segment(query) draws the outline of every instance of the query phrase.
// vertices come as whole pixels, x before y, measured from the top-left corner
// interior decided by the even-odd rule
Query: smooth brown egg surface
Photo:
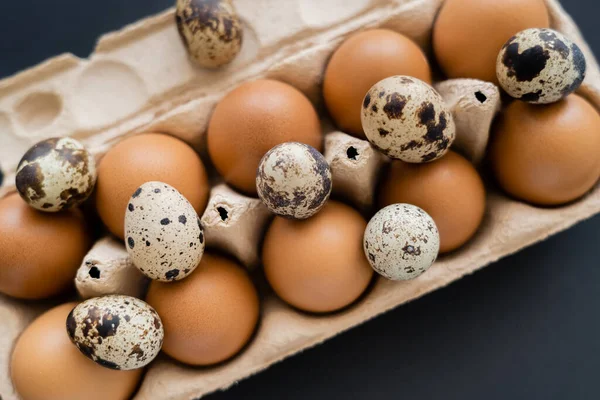
[[[158,181],[166,183],[177,189],[192,205],[198,214],[202,215],[206,206],[210,189],[205,168],[200,158],[192,148],[182,141],[173,137],[162,134],[151,133],[134,136],[124,140],[107,152],[100,162],[98,169],[98,178],[96,186],[96,204],[97,210],[103,222],[112,233],[120,238],[124,238],[124,223],[125,213],[130,197],[139,186],[150,181]]]
[[[572,95],[564,100],[550,105],[534,105],[516,101],[509,105],[494,127],[493,138],[490,153],[492,164],[497,180],[502,188],[514,197],[537,205],[560,205],[577,199],[590,190],[597,183],[600,173],[600,116],[590,103],[576,95]]]
[[[355,34],[345,41],[334,53],[326,69],[323,86],[324,96],[327,107],[333,119],[341,130],[360,138],[365,138],[361,123],[361,105],[366,94],[372,86],[381,80],[396,75],[406,75],[414,77],[431,84],[431,71],[426,57],[420,47],[409,38],[399,33],[385,29],[374,29]]]
[[[264,271],[269,282],[279,297],[293,306],[304,311],[321,313],[335,311],[352,303],[365,291],[371,280],[373,272],[363,252],[362,242],[367,223],[359,213],[350,207],[339,202],[329,201],[319,213],[307,220],[293,220],[277,217],[269,228],[264,242],[263,253]]]
[[[496,70],[496,63],[498,55],[503,45],[513,36],[523,30],[530,28],[549,28],[549,16],[544,0],[446,0],[435,22],[433,32],[433,44],[435,55],[442,69],[449,78],[472,78],[497,83]]]
[[[38,211],[29,206],[15,193],[0,200],[0,293],[23,299],[41,299],[56,295],[72,286],[76,272],[92,242],[91,236],[87,229],[86,222],[80,210],[76,209],[51,214]]]
[[[192,365],[211,365],[227,360],[239,352],[250,339],[257,325],[259,316],[259,301],[257,292],[246,271],[234,261],[215,254],[204,254],[201,262],[194,272],[183,280],[170,283],[153,281],[150,286],[146,300],[159,314],[163,323],[165,335],[162,350],[168,355],[181,362]]]
[[[214,165],[225,181],[239,190],[251,195],[256,195],[256,172],[261,159],[272,147],[285,142],[298,142],[310,145],[320,151],[322,150],[322,136],[319,118],[312,104],[302,93],[290,85],[277,81],[264,79],[242,84],[224,97],[215,109],[210,121],[208,131],[208,151]]]
[[[112,370],[101,366],[86,358],[70,341],[66,331],[66,320],[69,313],[77,303],[67,303],[54,308],[37,318],[20,336],[13,351],[11,365],[11,375],[14,386],[22,400],[127,400],[134,392],[144,370],[120,371]]]
[[[474,235],[482,221],[485,209],[485,190],[484,185],[478,173],[470,162],[457,153],[450,151],[440,159],[430,163],[422,164],[411,164],[400,161],[394,161],[382,182],[379,193],[379,203],[382,208],[391,204],[404,203],[415,205],[427,212],[433,219],[440,233],[440,252],[447,252],[457,249],[465,243]]]

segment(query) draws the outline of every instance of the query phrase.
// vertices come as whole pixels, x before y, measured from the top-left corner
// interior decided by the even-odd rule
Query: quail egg
[[[330,195],[332,188],[332,177],[330,168],[323,155],[310,145],[294,142],[288,142],[276,146],[266,153],[262,159],[257,170],[256,184],[258,195],[270,211],[280,216],[296,219],[305,219],[314,215],[324,206]]]
[[[93,191],[97,177],[94,157],[86,150],[82,144],[72,138],[51,138],[38,143],[29,149],[22,158],[17,168],[16,179],[16,187],[22,198],[31,206],[39,210],[49,212],[56,212],[74,207],[84,202]]]
[[[386,207],[381,210],[370,220],[365,231],[363,242],[364,251],[373,269],[383,276],[391,280],[411,280],[426,272],[436,259],[439,251],[440,239],[438,230],[432,218],[424,211],[418,207],[407,204],[395,204]]]
[[[191,59],[200,66],[210,68],[216,68],[229,63],[236,57],[242,47],[243,33],[241,23],[231,0],[177,0],[176,7],[176,20],[179,33],[187,48]]]
[[[128,252],[135,266],[145,275],[152,279],[162,281],[171,281],[183,279],[195,269],[201,260],[205,248],[204,231],[197,214],[192,206],[183,195],[170,185],[160,182],[147,182],[138,188],[133,194],[127,206],[125,220],[125,244]]]
[[[586,73],[586,60],[580,48],[574,43],[560,33],[550,29],[527,29],[512,37],[503,47],[497,59],[497,76],[501,86],[509,95],[517,99],[536,104],[548,104],[558,101],[577,90],[584,80]]]
[[[377,149],[389,157],[411,163],[420,163],[432,161],[441,157],[448,151],[455,138],[455,124],[451,113],[448,109],[440,95],[428,84],[416,78],[405,76],[393,76],[378,82],[367,92],[362,105],[361,119],[364,131],[370,143]]]
[[[71,340],[86,357],[107,368],[122,370],[130,370],[143,367],[151,362],[158,354],[163,343],[164,333],[162,322],[158,314],[153,308],[143,301],[133,297],[120,295],[111,295],[90,299],[79,304],[69,313],[66,323],[67,331]]]

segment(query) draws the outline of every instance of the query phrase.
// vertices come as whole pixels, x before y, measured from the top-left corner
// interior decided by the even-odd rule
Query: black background
[[[248,398],[267,399],[397,399],[600,399],[600,276],[598,244],[599,216],[568,231],[495,264],[469,277],[352,330],[316,348],[287,360],[225,392],[207,396],[211,400]],[[91,53],[97,36],[172,6],[173,0],[107,0],[91,2],[78,0],[0,0],[0,76],[5,77],[54,55],[68,51],[84,57]],[[563,4],[580,26],[596,54],[600,54],[600,39],[598,23],[600,7],[597,0],[563,0]]]

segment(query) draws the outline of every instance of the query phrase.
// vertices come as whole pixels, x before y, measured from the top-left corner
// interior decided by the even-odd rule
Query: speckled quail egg
[[[579,47],[560,33],[550,29],[529,29],[521,32],[510,39],[503,47],[497,59],[497,76],[501,86],[512,97],[535,104],[546,104],[556,102],[577,90],[585,78],[586,70],[586,62],[585,57]]]
[[[440,95],[428,84],[416,78],[405,76],[393,76],[376,83],[367,93],[363,101],[361,119],[364,131],[370,143],[377,149],[389,157],[411,163],[420,163],[432,161],[441,157],[447,152],[455,138],[455,124],[451,113],[448,109]]]
[[[330,168],[323,155],[310,145],[294,142],[288,142],[276,146],[267,152],[261,161],[257,170],[256,183],[258,195],[270,211],[280,216],[296,219],[306,219],[317,213],[327,201],[331,193],[332,187],[332,177]]]
[[[94,158],[84,147],[80,142],[70,138],[52,138],[41,141],[29,149],[22,158],[17,168],[16,179],[16,187],[22,198],[31,206],[39,210],[49,212],[56,212],[74,207],[84,202],[90,195],[94,188],[96,180],[96,166]]]
[[[200,66],[210,68],[216,68],[231,62],[241,50],[243,35],[241,23],[231,0],[176,0],[176,20],[179,33],[185,44],[191,59]]]
[[[107,368],[122,370],[129,370],[143,367],[151,362],[161,350],[164,336],[163,324],[158,314],[153,308],[143,301],[133,297],[120,295],[112,295],[90,299],[79,304],[69,313],[66,323],[67,331],[71,340],[86,357]]]
[[[373,269],[381,275],[391,280],[408,280],[416,278],[429,269],[436,259],[439,251],[440,241],[438,230],[432,218],[424,211],[418,207],[407,204],[395,204],[386,207],[379,211],[369,222],[365,231],[363,242],[364,251]]]
[[[125,244],[128,252],[135,266],[145,275],[152,279],[162,281],[170,281],[183,279],[191,273],[198,265],[204,252],[205,244],[203,228],[199,218],[194,209],[187,199],[171,186],[161,182],[147,182],[137,189],[133,194],[127,207],[125,219]]]

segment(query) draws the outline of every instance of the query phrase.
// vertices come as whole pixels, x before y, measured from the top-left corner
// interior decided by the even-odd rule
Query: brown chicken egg
[[[399,33],[385,29],[374,29],[358,33],[347,39],[334,53],[327,67],[324,78],[323,87],[324,98],[328,109],[333,119],[341,130],[360,138],[365,138],[361,123],[361,105],[367,91],[376,83],[390,76],[399,75],[406,75],[415,77],[431,84],[431,72],[426,56],[419,46],[409,38]]]
[[[382,208],[386,206],[398,203],[407,203],[420,207],[432,217],[439,231],[440,237],[440,252],[445,253],[457,249],[465,243],[474,235],[482,221],[485,209],[485,190],[483,182],[478,173],[469,161],[453,151],[449,151],[445,156],[433,162],[424,164],[411,164],[400,161],[394,161],[382,182],[379,192],[379,203]]]
[[[290,85],[277,81],[264,79],[242,84],[224,97],[215,109],[210,121],[208,131],[208,151],[214,165],[225,181],[237,189],[251,195],[256,195],[256,172],[261,159],[267,151],[279,144],[286,142],[298,142],[310,145],[320,151],[322,150],[322,136],[319,118],[312,104],[302,93]]]
[[[69,313],[76,303],[67,303],[47,311],[26,328],[19,338],[12,354],[11,369],[12,382],[21,400],[51,400],[55,399],[66,400],[128,400],[135,390],[141,378],[143,370],[119,371],[102,367],[85,357],[70,341],[65,329],[65,322]]]
[[[139,135],[123,140],[106,153],[100,162],[98,169],[98,180],[96,186],[96,205],[98,213],[104,223],[113,234],[122,239],[124,235],[124,221],[129,199],[139,186],[150,181],[159,181],[169,184],[179,191],[191,204],[199,215],[203,213],[207,203],[210,189],[206,172],[203,164],[197,153],[183,141],[164,134],[149,133]]]
[[[371,280],[373,272],[363,252],[362,244],[363,236],[367,223],[359,213],[350,207],[339,202],[329,201],[319,213],[307,220],[292,220],[277,216],[268,230],[263,247],[263,260],[266,277],[278,296],[291,305],[304,311],[321,313],[335,311],[347,306],[353,302],[365,291]]]
[[[433,31],[433,44],[435,55],[442,69],[449,78],[472,78],[497,83],[496,70],[496,60],[503,45],[514,35],[523,30],[530,28],[549,28],[549,16],[544,0],[446,0],[443,5],[435,23]]]
[[[0,293],[23,299],[41,299],[56,295],[73,285],[73,280],[85,254],[91,245],[92,239],[81,210],[73,209],[51,214],[38,211],[30,207],[16,194],[11,194],[0,201]]]
[[[571,95],[565,99],[549,105],[534,105],[518,101],[513,102],[505,111],[495,126],[490,152],[491,162],[498,182],[505,191],[517,198],[534,204],[550,206],[563,204],[577,199],[590,190],[600,178],[600,116],[591,104],[578,95]]]
[[[198,267],[186,279],[170,283],[155,281],[151,283],[146,300],[160,315],[164,328],[163,351],[175,359],[186,364],[202,366],[214,364],[227,360],[239,352],[251,338],[259,319],[259,301],[257,292],[247,273],[235,262],[222,256],[206,253]]]

